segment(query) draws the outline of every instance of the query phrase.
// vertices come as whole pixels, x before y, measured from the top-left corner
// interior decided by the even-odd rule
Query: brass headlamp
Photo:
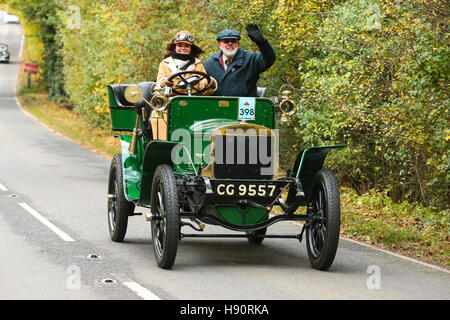
[[[291,121],[291,117],[296,111],[296,106],[293,100],[292,99],[293,91],[294,91],[292,86],[285,85],[280,88],[281,96],[281,102],[279,103],[279,107],[281,111],[283,114],[281,118],[282,123],[283,122],[287,122]],[[283,87],[291,87],[289,88],[283,89],[285,88]]]
[[[166,108],[168,101],[167,97],[172,92],[166,92],[165,93],[166,89],[170,89],[172,88],[157,88],[159,89],[155,89],[155,93],[152,98],[149,104],[152,108],[152,111],[150,117],[153,118],[163,118],[163,113],[162,113]]]

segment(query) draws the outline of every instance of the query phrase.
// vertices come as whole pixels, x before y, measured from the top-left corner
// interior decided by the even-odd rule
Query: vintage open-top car
[[[136,206],[150,208],[151,213],[145,215],[147,221],[151,221],[152,239],[155,258],[159,267],[166,269],[173,267],[179,241],[186,237],[245,237],[252,244],[259,244],[266,238],[293,238],[301,241],[306,230],[307,250],[312,268],[326,270],[332,265],[338,245],[340,225],[340,200],[338,182],[333,172],[322,167],[328,152],[343,145],[311,147],[300,152],[291,170],[281,170],[278,160],[278,136],[276,128],[276,115],[279,111],[286,121],[295,111],[295,104],[290,98],[290,90],[281,90],[281,100],[264,98],[265,88],[258,88],[259,98],[241,97],[201,96],[194,85],[205,78],[210,82],[208,75],[200,72],[184,71],[170,77],[180,79],[179,85],[172,90],[168,88],[155,89],[155,82],[145,82],[134,85],[108,85],[108,89],[112,130],[118,131],[122,152],[113,157],[110,170],[108,193],[108,222],[111,239],[118,242],[123,241],[127,228],[128,217],[140,214],[134,212]],[[276,234],[266,234],[266,229],[277,221],[305,221],[299,234],[290,235]],[[204,231],[206,224],[219,225],[237,233],[211,234]],[[189,235],[182,232],[182,227],[189,227],[197,231]],[[275,206],[281,207],[280,214],[270,214]],[[306,214],[296,212],[300,206],[306,207]]]

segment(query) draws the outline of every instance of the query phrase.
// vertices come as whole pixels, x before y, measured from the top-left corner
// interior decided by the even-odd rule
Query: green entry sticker
[[[255,120],[255,110],[256,98],[252,97],[241,97],[239,98],[238,111],[238,120]]]

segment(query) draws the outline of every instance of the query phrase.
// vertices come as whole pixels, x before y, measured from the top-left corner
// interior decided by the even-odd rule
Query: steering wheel
[[[178,85],[174,88],[171,88],[173,92],[180,95],[189,95],[193,94],[193,95],[202,93],[208,89],[212,83],[211,77],[207,74],[203,72],[199,71],[181,71],[176,73],[175,73],[166,80],[169,81],[173,81],[173,79],[178,78],[180,81]],[[202,89],[198,89],[194,86],[199,83],[205,79],[207,80],[207,85]],[[192,77],[186,78],[182,76],[188,74],[192,74],[199,75],[199,78],[192,81],[187,81]],[[176,89],[186,89],[188,92],[179,91]]]

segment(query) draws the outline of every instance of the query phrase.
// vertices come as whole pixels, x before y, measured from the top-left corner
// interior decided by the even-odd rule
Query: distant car
[[[7,44],[0,43],[0,62],[9,62],[10,56],[9,48]]]
[[[12,23],[18,23],[16,24],[20,23],[20,21],[18,17],[14,15],[6,14],[3,18],[3,20],[5,24]]]

